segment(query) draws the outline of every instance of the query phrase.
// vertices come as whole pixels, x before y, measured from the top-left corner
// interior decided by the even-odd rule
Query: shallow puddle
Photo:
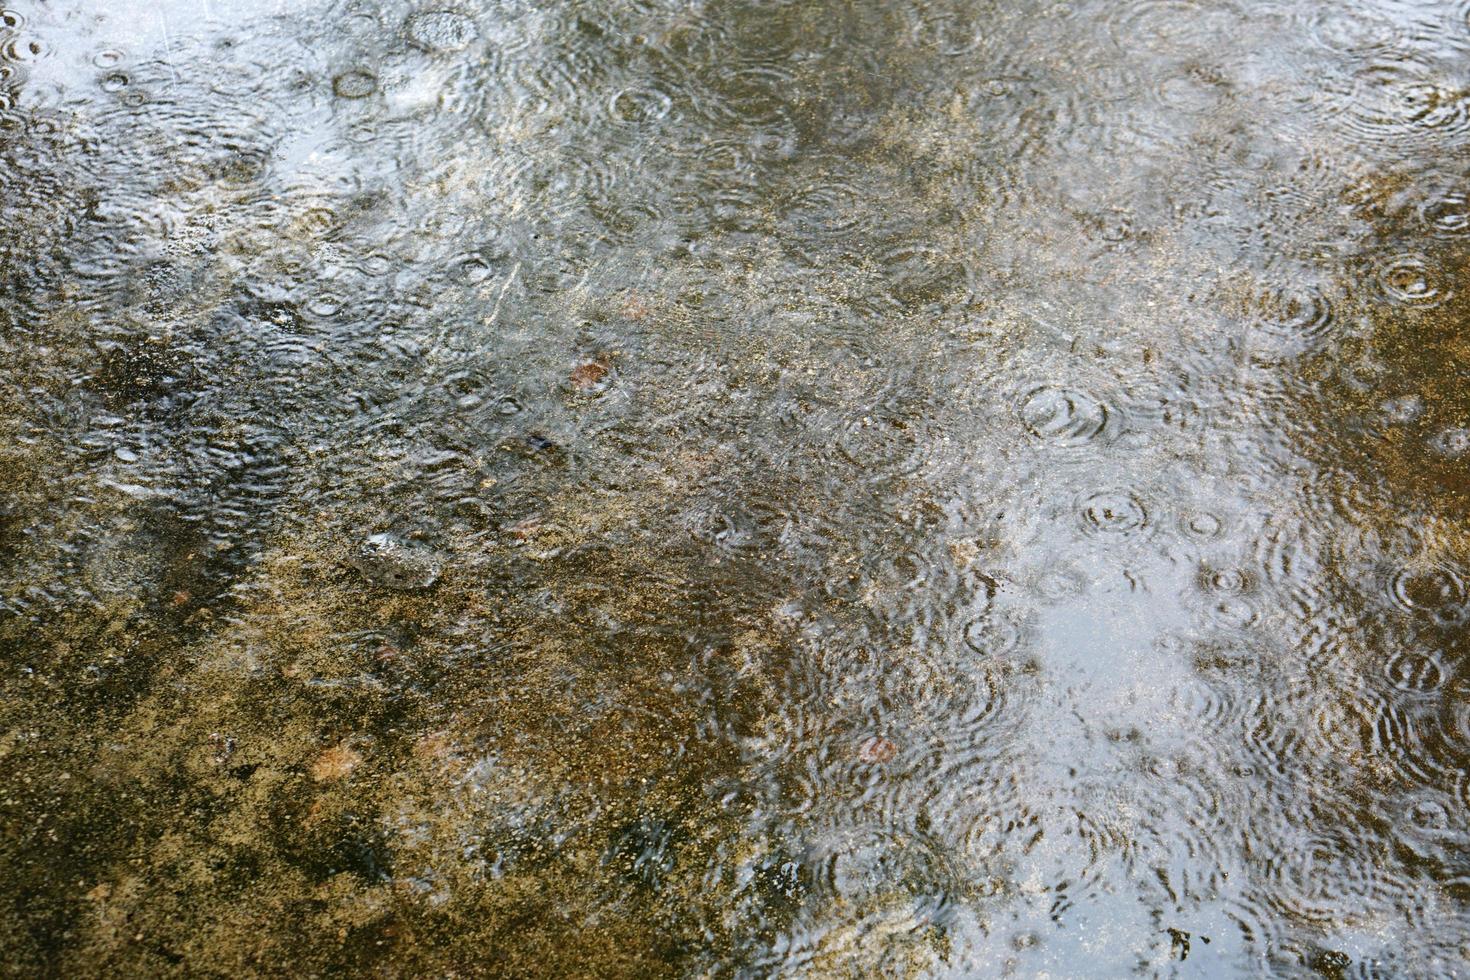
[[[0,864],[4,971],[26,976],[1458,976],[1470,954],[1470,2],[1175,0],[799,2],[37,0],[0,10]]]

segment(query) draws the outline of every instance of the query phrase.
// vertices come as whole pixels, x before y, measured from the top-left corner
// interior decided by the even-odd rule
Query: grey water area
[[[0,975],[20,977],[1456,977],[1470,965],[1470,0],[2,0],[0,59]]]

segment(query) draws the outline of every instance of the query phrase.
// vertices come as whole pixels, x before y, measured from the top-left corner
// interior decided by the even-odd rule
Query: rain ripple
[[[1113,416],[1105,402],[1082,390],[1044,385],[1027,390],[1020,398],[1017,410],[1021,422],[1031,435],[1046,443],[1062,446],[1082,446],[1106,436]]]
[[[1470,93],[1455,85],[1430,63],[1404,51],[1391,58],[1386,57],[1353,72],[1349,77],[1330,78],[1322,90],[1321,107],[1347,135],[1365,146],[1400,152],[1408,145],[1442,148],[1470,141]]]
[[[1470,192],[1455,188],[1422,202],[1419,212],[1424,223],[1437,236],[1451,238],[1470,237]]]
[[[1454,295],[1449,285],[1442,283],[1442,274],[1426,257],[1416,254],[1403,254],[1383,260],[1378,269],[1378,283],[1383,293],[1391,300],[1401,305],[1419,309],[1428,309],[1442,305]]]

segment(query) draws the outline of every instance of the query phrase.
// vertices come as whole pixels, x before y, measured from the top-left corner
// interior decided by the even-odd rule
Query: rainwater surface
[[[3,0],[0,34],[0,971],[9,976],[755,977],[1453,977],[1470,971],[1470,8],[1464,0]]]

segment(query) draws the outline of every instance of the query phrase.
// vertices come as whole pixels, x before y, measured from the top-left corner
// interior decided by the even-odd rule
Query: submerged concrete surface
[[[1470,6],[1460,2],[595,2],[85,3],[50,0],[0,12],[0,891],[0,970],[14,976],[1459,976],[1470,953],[1470,339]]]

